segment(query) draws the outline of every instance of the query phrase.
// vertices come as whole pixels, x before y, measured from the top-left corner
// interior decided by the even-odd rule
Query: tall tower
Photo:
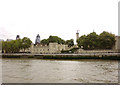
[[[120,52],[120,36],[116,36],[116,39],[115,37],[116,41],[115,46],[115,50],[118,52]]]
[[[40,44],[40,38],[39,33],[36,37],[35,44]]]
[[[18,34],[16,37],[16,40],[20,39],[20,36]]]
[[[77,30],[76,37],[76,43],[79,38],[79,30]]]

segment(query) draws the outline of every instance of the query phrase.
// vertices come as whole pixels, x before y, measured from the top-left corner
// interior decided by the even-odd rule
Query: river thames
[[[34,59],[13,59],[5,58],[7,59],[2,59],[2,82],[5,83],[118,83],[118,61],[116,60],[95,60],[90,59],[78,60],[52,60]]]

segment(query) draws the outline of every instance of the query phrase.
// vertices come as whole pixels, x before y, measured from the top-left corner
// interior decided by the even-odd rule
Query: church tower
[[[79,38],[79,30],[77,30],[76,37],[76,43]]]
[[[40,38],[39,33],[36,37],[35,44],[40,44]]]

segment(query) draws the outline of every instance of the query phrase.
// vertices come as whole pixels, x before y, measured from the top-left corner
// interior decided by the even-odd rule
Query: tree
[[[13,47],[11,47],[15,49],[14,50],[13,52],[19,52],[20,50],[21,48],[22,50],[22,40],[20,39],[16,40],[14,40],[12,44],[13,44]]]
[[[100,42],[99,42],[100,44],[100,48],[103,49],[111,49],[115,44],[115,35],[114,35],[111,33],[109,33],[104,31],[99,35]]]
[[[48,40],[50,44],[51,41],[52,43],[55,42],[59,44],[65,44],[65,41],[59,37],[57,36],[49,36]]]
[[[86,35],[81,36],[77,41],[77,45],[78,43],[79,48],[84,47],[82,48],[87,50],[88,48],[88,42],[87,41],[88,39]]]
[[[32,42],[29,38],[25,37],[22,39],[22,45],[21,45],[25,52],[25,48],[26,49],[30,47]]]
[[[89,34],[88,33],[87,38],[88,38],[86,42],[88,43],[88,49],[92,50],[93,49],[98,49],[99,45],[98,42],[99,44],[99,36],[94,32],[93,32]]]
[[[6,52],[7,52],[7,43],[8,42],[4,41],[2,43],[2,50]]]
[[[14,53],[19,52],[21,48],[20,49],[21,45],[21,41],[20,43],[21,40],[20,39],[18,40],[7,41],[3,41],[2,44],[2,51],[5,51],[7,53]]]
[[[41,39],[41,44],[46,45],[50,44],[49,43],[48,39],[43,39],[42,41]]]
[[[69,45],[67,46],[70,47],[74,45],[74,40],[72,39],[68,40],[66,40],[65,44]]]
[[[91,33],[86,36],[86,35],[81,36],[77,41],[79,47],[81,48],[83,45],[83,49],[87,50],[100,49],[112,49],[112,48],[115,44],[115,35],[112,34],[104,31],[105,32],[103,32],[99,35],[98,35],[94,32]]]
[[[48,45],[50,43],[56,43],[61,44],[65,44],[65,41],[59,37],[57,36],[50,36],[48,37],[50,38],[41,40],[41,44],[45,45],[46,43]]]
[[[5,53],[17,53],[22,49],[24,49],[25,51],[25,49],[30,47],[32,42],[29,38],[25,37],[22,39],[15,40],[9,41],[3,41],[2,44],[2,51],[5,51]]]

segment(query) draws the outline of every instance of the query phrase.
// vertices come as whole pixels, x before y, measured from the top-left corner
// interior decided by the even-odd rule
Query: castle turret
[[[77,30],[76,37],[76,43],[79,38],[79,30]]]
[[[118,52],[120,52],[120,36],[116,36],[116,37],[115,50]]]

